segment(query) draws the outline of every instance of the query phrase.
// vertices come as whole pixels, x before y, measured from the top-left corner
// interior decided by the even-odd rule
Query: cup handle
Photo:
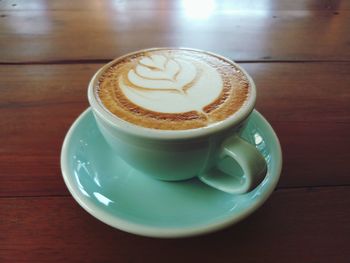
[[[265,159],[261,154],[254,146],[242,139],[237,135],[235,135],[226,140],[222,145],[219,162],[225,160],[224,164],[222,168],[214,167],[203,173],[198,176],[200,180],[210,186],[222,191],[232,194],[242,194],[250,191],[260,184],[265,177],[267,172],[267,165]],[[234,174],[236,169],[232,169],[232,167],[237,166],[237,162],[243,171],[243,175]]]

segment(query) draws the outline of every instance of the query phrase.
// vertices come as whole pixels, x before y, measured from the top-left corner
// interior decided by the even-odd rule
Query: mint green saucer
[[[167,182],[154,180],[135,170],[118,157],[113,154],[97,128],[91,109],[87,109],[74,123],[68,132],[64,141],[61,154],[61,167],[64,180],[70,192],[77,202],[89,213],[105,223],[121,230],[140,235],[156,237],[178,237],[191,236],[211,232],[231,225],[246,217],[263,204],[273,191],[278,181],[281,171],[282,159],[280,145],[278,139],[270,125],[258,112],[254,111],[242,135],[247,140],[257,147],[264,156],[268,164],[268,174],[262,183],[250,193],[239,195],[230,195],[207,186],[196,179],[178,182]],[[236,167],[238,173],[240,168]]]

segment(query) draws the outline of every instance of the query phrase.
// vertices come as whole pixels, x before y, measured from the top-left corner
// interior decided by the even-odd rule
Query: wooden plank
[[[349,133],[350,123],[324,123],[302,122],[298,123],[280,122],[271,122],[275,130],[279,137],[282,147],[284,160],[283,163],[282,175],[279,186],[280,187],[311,186],[320,185],[342,185],[350,183],[347,165],[350,159],[350,155],[348,151],[350,144]]]
[[[160,2],[157,0],[132,0],[106,1],[100,2],[79,0],[73,1],[68,0],[54,1],[48,1],[44,2],[37,0],[32,1],[20,0],[2,0],[0,3],[0,10],[75,10],[87,10],[114,9],[122,8],[136,10],[163,10],[167,9],[171,10],[186,9],[190,5],[198,5],[199,2],[202,5],[210,4],[216,10],[330,10],[337,11],[350,9],[349,1],[333,0],[325,0],[321,1],[317,0],[297,0],[293,1],[285,0],[266,1],[256,0],[244,1],[246,0],[232,1],[221,1],[217,0],[211,1],[190,1],[193,3],[188,3],[185,1],[164,0]]]
[[[349,90],[350,76],[350,63],[317,63],[313,64],[305,63],[273,63],[268,65],[259,63],[250,63],[246,64],[242,63],[242,66],[248,71],[255,81],[258,90],[257,109],[261,111],[266,117],[272,121],[320,122],[344,122],[349,123],[350,119],[350,94]]]
[[[346,10],[339,12],[331,10],[324,11],[294,10],[269,10],[212,9],[204,10],[198,9],[194,6],[180,9],[139,9],[117,4],[113,9],[103,5],[94,9],[72,10],[40,9],[16,11],[17,6],[10,10],[4,10],[0,12],[0,63],[7,63],[68,61],[111,59],[128,52],[144,48],[158,46],[185,46],[203,49],[221,53],[236,60],[246,61],[297,60],[335,60],[348,61],[350,57],[350,27],[346,26],[350,23],[350,11]],[[94,1],[89,5],[97,5]]]
[[[350,122],[350,94],[348,86],[350,82],[350,63],[340,63],[246,63],[240,63],[254,79],[258,90],[257,108],[271,121],[338,122]],[[0,75],[2,82],[0,89],[0,108],[4,110],[23,110],[33,107],[45,107],[49,104],[76,103],[84,103],[84,108],[87,104],[86,91],[89,82],[94,72],[100,68],[103,64],[78,64],[76,65],[52,65],[0,66]]]
[[[242,222],[225,230],[205,236],[183,239],[154,239],[136,236],[114,229],[96,220],[79,207],[71,197],[13,198],[0,198],[0,258],[1,262],[136,262],[183,262],[185,258],[189,262],[229,262],[233,260],[237,262],[340,262],[347,262],[350,257],[350,251],[348,247],[350,240],[350,227],[348,223],[350,219],[350,187],[328,187],[305,189],[281,190],[275,192],[263,207]]]
[[[350,83],[350,63],[265,63],[251,64],[242,64],[255,79],[259,93],[257,108],[272,124],[281,141],[284,155],[283,171],[279,187],[330,185],[349,184],[348,167],[350,139],[349,135],[350,125],[350,95],[347,83]],[[101,64],[69,65],[0,66],[0,78],[2,82],[0,89],[0,113],[3,117],[0,121],[0,196],[53,195],[66,195],[67,191],[62,181],[59,163],[59,156],[62,142],[69,127],[74,120],[88,105],[86,95],[87,85],[91,77]]]

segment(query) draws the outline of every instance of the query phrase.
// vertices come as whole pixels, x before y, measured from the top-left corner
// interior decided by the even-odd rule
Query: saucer
[[[250,214],[263,204],[273,191],[279,179],[282,162],[281,148],[277,136],[267,121],[256,110],[252,113],[246,127],[242,133],[242,137],[254,145],[263,155],[267,161],[268,169],[267,176],[259,186],[249,193],[238,195],[233,195],[222,192],[201,183],[198,179],[176,182],[168,182],[155,180],[134,169],[112,152],[97,128],[91,109],[89,108],[78,117],[69,130],[63,143],[61,155],[61,168],[64,180],[70,192],[75,199],[85,210],[98,219],[107,224],[118,229],[135,234],[153,237],[182,237],[203,234],[224,228],[241,220]]]

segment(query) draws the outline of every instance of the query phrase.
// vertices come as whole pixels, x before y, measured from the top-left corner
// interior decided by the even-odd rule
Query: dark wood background
[[[145,1],[106,1],[90,0],[84,1],[0,0],[0,262],[245,262],[350,262],[350,24],[350,1],[332,0],[314,0],[186,1]],[[69,195],[61,176],[59,155],[64,136],[72,122],[88,105],[86,95],[87,85],[94,72],[106,62],[127,52],[155,46],[183,46],[210,50],[229,57],[240,63],[255,79],[259,94],[257,108],[270,122],[280,138],[284,156],[282,176],[277,188],[265,205],[244,221],[225,230],[205,236],[183,239],[155,239],[136,236],[111,228],[88,215]]]

